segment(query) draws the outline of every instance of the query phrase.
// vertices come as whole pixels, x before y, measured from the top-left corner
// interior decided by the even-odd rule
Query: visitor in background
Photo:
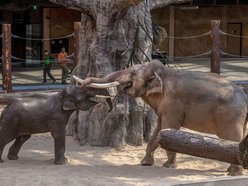
[[[47,74],[48,76],[52,81],[53,79],[53,84],[56,80],[52,74],[50,72],[52,63],[50,55],[48,52],[48,50],[44,50],[44,57],[43,72],[43,83],[46,83],[47,81]]]
[[[58,55],[58,58],[60,66],[62,70],[62,84],[66,84],[66,80],[68,76],[69,72],[67,65],[68,60],[68,56],[66,52],[65,47],[63,47],[62,46],[61,51]]]

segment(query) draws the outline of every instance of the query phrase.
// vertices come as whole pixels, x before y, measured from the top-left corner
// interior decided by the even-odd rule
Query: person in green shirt
[[[51,62],[52,64],[50,54],[49,55],[48,50],[45,50],[44,53],[44,58],[43,62],[44,60],[43,71],[43,83],[46,83],[47,81],[46,76],[48,75],[49,78],[53,80],[53,84],[56,80],[52,74],[50,73],[51,67]]]

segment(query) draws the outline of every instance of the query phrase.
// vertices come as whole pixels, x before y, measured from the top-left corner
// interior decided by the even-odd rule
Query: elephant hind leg
[[[22,146],[31,136],[32,135],[23,135],[18,137],[17,137],[15,141],[11,147],[9,148],[8,157],[9,160],[17,160],[18,158],[18,154]]]
[[[0,163],[3,163],[3,161],[1,157],[2,157],[2,155],[4,148],[6,144],[2,145],[4,144],[0,144]]]
[[[244,132],[242,127],[237,124],[235,124],[231,126],[224,126],[226,125],[221,126],[219,125],[220,127],[217,132],[217,136],[220,138],[227,140],[239,142],[243,139]],[[234,176],[239,175],[243,175],[243,168],[240,166],[235,164],[231,164],[227,170],[228,171],[228,175]],[[223,124],[229,123],[231,122],[223,122]],[[222,129],[226,128],[225,129],[225,130]]]
[[[0,141],[0,163],[3,163],[3,161],[1,157],[2,157],[2,155],[4,148],[6,145],[7,144],[15,139],[15,135],[9,136],[6,137],[7,134],[8,136],[8,133],[4,134],[1,134],[4,132],[0,132],[0,138],[1,136]]]
[[[227,170],[228,171],[228,175],[233,176],[243,175],[243,169],[240,165],[232,164],[231,164]]]

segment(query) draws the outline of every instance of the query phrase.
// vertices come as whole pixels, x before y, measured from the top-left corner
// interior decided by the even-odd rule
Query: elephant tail
[[[6,113],[6,112],[11,105],[17,100],[15,99],[11,100],[8,104],[9,105],[6,105],[3,109],[1,113],[0,120],[0,127],[1,129],[2,122]]]
[[[4,116],[9,105],[5,106],[1,113],[0,120],[0,127],[1,125],[2,121],[4,118]]]

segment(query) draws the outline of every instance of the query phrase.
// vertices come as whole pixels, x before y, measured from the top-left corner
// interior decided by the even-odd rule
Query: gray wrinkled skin
[[[88,110],[98,102],[91,100],[96,94],[109,95],[107,91],[91,88],[85,88],[80,90],[78,87],[71,85],[66,87],[63,91],[56,93],[40,94],[36,94],[15,99],[5,107],[2,113],[0,123],[0,162],[4,162],[1,158],[3,150],[6,144],[14,140],[15,138],[15,141],[9,150],[8,159],[13,160],[18,159],[18,153],[24,142],[30,138],[32,134],[47,132],[50,132],[54,139],[55,147],[55,159],[54,163],[59,165],[67,163],[64,155],[65,151],[65,130],[68,119],[72,112],[77,109],[84,110]]]
[[[158,60],[153,60],[151,62],[139,65],[135,65],[125,70],[115,72],[108,75],[103,78],[88,78],[80,85],[83,87],[90,83],[104,83],[117,81],[121,84],[122,92],[130,96],[140,97],[155,110],[158,117],[158,124],[148,144],[145,156],[141,162],[142,165],[152,165],[154,162],[153,154],[158,145],[159,140],[157,136],[160,130],[168,128],[180,129],[182,127],[201,132],[216,134],[219,138],[240,142],[244,136],[248,115],[248,97],[242,88],[227,80],[218,74],[198,72],[188,72],[167,68]],[[163,165],[166,167],[175,167],[176,157],[176,153],[167,151],[168,161]],[[237,165],[231,165],[228,170],[230,175],[235,175],[242,174],[242,169]]]

